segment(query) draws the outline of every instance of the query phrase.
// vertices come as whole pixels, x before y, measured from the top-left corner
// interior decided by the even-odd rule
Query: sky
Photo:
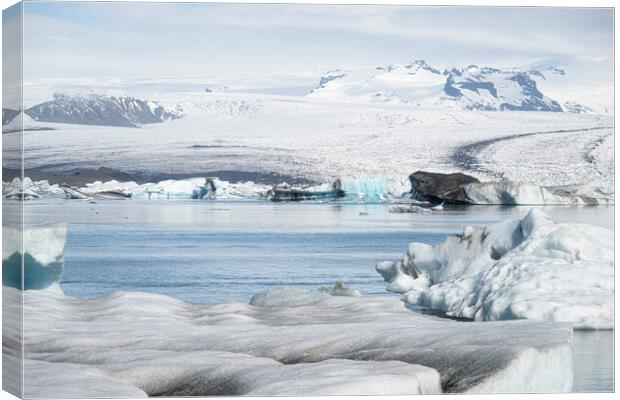
[[[24,81],[42,81],[64,78],[103,79],[158,78],[183,79],[199,77],[217,78],[227,76],[281,80],[312,79],[329,68],[399,64],[421,59],[438,68],[475,64],[501,67],[546,64],[567,68],[583,81],[594,80],[611,81],[613,72],[613,13],[611,9],[577,8],[541,8],[463,7],[297,5],[174,3],[94,3],[26,2],[24,7]]]

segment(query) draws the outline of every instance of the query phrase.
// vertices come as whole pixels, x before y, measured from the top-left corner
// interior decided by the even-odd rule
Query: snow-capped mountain
[[[53,100],[39,104],[25,110],[26,114],[36,121],[92,125],[138,127],[143,124],[156,123],[181,118],[181,110],[171,110],[155,102],[143,100],[132,97],[120,97],[90,94],[85,96],[77,96],[61,94],[55,94]]]
[[[409,104],[413,106],[436,108],[452,108],[468,110],[509,111],[584,111],[588,108],[575,103],[563,108],[558,102],[544,95],[537,86],[537,80],[544,80],[549,74],[560,75],[566,74],[563,70],[552,67],[543,70],[533,69],[502,69],[472,65],[464,67],[441,71],[429,65],[422,59],[407,65],[392,65],[354,71],[332,70],[322,77],[318,86],[308,96],[309,98],[333,101],[361,101]]]
[[[6,125],[12,121],[17,115],[19,115],[20,111],[7,108],[3,108],[2,111],[2,126]]]

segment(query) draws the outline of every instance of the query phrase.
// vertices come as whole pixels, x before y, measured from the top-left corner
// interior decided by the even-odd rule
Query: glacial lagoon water
[[[283,286],[314,288],[342,281],[362,291],[363,295],[398,296],[384,291],[384,282],[374,270],[376,261],[398,259],[411,241],[437,243],[448,235],[461,232],[466,225],[479,226],[525,215],[531,207],[446,207],[442,212],[399,214],[389,213],[389,205],[245,202],[169,201],[69,201],[57,198],[26,203],[25,224],[69,222],[69,231],[65,257],[65,267],[60,284],[66,295],[90,299],[117,291],[145,291],[165,294],[190,303],[203,304],[230,301],[247,301],[258,291]],[[613,391],[613,331],[575,331],[574,343],[575,391]],[[613,207],[543,207],[558,222],[586,222],[609,227],[613,224]]]

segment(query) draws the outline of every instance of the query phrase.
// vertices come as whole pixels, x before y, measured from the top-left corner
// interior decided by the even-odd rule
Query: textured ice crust
[[[576,329],[613,329],[614,266],[613,261],[613,230],[584,224],[556,224],[543,212],[533,209],[521,220],[507,221],[491,226],[478,229],[466,227],[461,235],[453,236],[434,246],[412,242],[402,260],[394,262],[380,262],[376,268],[387,283],[386,290],[404,294],[403,298],[406,302],[441,310],[453,316],[470,318],[480,321],[516,319],[531,319],[572,322]]]
[[[100,387],[100,395],[129,397],[143,395],[299,395],[336,394],[405,394],[447,392],[553,392],[570,390],[572,385],[571,326],[565,323],[521,321],[465,323],[412,313],[398,299],[382,297],[327,296],[317,301],[296,301],[295,297],[308,298],[308,293],[274,290],[267,296],[273,300],[282,295],[290,305],[261,306],[239,303],[207,305],[190,305],[166,296],[137,292],[120,292],[101,298],[84,300],[68,297],[62,293],[46,290],[24,292],[25,372],[28,378],[24,394],[29,398],[41,393],[56,393],[66,397],[87,397]],[[5,305],[10,312],[21,307],[5,288]],[[9,357],[20,353],[9,343],[5,350]],[[19,324],[19,320],[8,320],[8,324]],[[76,373],[66,374],[65,366]],[[54,381],[54,374],[64,375]]]

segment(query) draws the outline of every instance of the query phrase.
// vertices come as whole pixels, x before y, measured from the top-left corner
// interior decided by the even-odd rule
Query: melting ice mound
[[[449,315],[470,318],[481,321],[515,319],[530,319],[572,322],[575,328],[594,329],[613,329],[614,267],[613,230],[585,224],[556,224],[543,212],[533,209],[521,220],[507,221],[480,229],[466,227],[461,235],[453,236],[434,246],[422,243],[411,243],[401,261],[379,263],[376,268],[388,284],[386,290],[404,294],[403,298],[406,302],[441,310]]]
[[[26,291],[23,296],[25,345],[25,397],[99,397],[148,395],[152,396],[271,395],[404,394],[448,392],[553,392],[570,390],[572,385],[571,326],[566,323],[531,321],[510,321],[483,323],[463,323],[410,312],[395,298],[383,297],[324,296],[311,302],[303,301],[310,295],[301,291],[273,290],[266,297],[275,300],[274,306],[227,303],[211,305],[191,305],[163,295],[134,292],[117,293],[97,299],[81,300],[50,291]],[[21,303],[19,296],[11,296],[9,287],[5,292],[5,315],[20,315]],[[5,351],[9,362],[22,353],[16,342],[8,341]],[[18,329],[19,319],[9,319],[5,322]]]
[[[45,226],[29,227],[22,229],[18,227],[3,226],[2,235],[2,259],[3,287],[22,288],[22,256],[23,258],[23,289],[44,289],[58,281],[63,270],[64,262],[64,251],[67,233],[67,224],[62,224]],[[22,247],[22,234],[23,236],[23,250]]]

